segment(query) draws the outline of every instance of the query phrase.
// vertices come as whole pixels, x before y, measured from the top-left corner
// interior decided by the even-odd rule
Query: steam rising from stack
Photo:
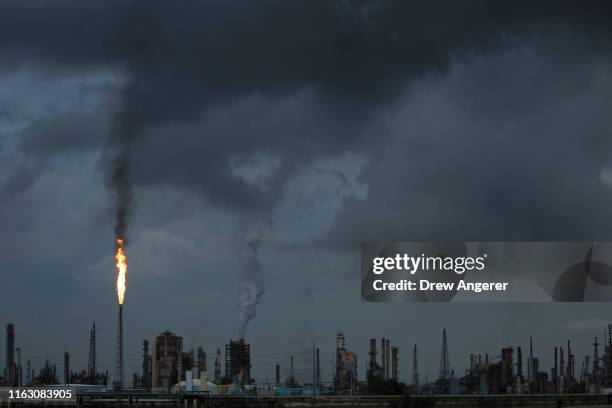
[[[255,309],[265,291],[265,289],[261,275],[261,269],[259,259],[259,250],[264,238],[264,232],[261,228],[254,237],[248,240],[247,245],[247,253],[245,254],[243,275],[241,281],[239,291],[240,322],[239,335],[239,339],[244,339],[247,325],[256,315]]]

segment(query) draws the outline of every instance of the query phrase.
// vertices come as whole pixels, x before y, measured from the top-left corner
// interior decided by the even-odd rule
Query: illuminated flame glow
[[[116,286],[119,305],[123,304],[126,287],[126,279],[127,265],[124,247],[124,239],[116,239],[117,247],[115,256],[117,271],[117,279]]]

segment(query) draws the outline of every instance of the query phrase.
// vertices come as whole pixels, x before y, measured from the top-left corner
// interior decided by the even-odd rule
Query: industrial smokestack
[[[320,388],[321,382],[320,363],[320,349],[317,345],[316,354],[316,362],[315,360],[316,368],[315,366],[316,372],[316,380],[315,382],[317,389]]]
[[[70,383],[70,359],[68,351],[65,348],[64,357],[64,383],[65,385]]]
[[[529,390],[530,393],[533,393],[534,373],[534,369],[533,365],[534,361],[533,356],[533,340],[531,336],[530,337],[529,344],[530,342],[529,358],[528,362],[529,362],[528,370]]]
[[[217,349],[216,353],[214,371],[214,381],[217,385],[221,383],[221,353],[220,349]]]
[[[17,386],[17,380],[15,358],[15,331],[13,323],[6,323],[6,356],[5,360],[6,364],[6,375],[9,383],[7,384],[10,386]]]
[[[225,364],[225,375],[227,379],[235,383],[242,384],[251,384],[250,369],[251,369],[250,350],[250,345],[245,343],[244,338],[237,341],[230,341],[225,348],[225,355],[226,359]]]
[[[413,351],[413,384],[415,388],[414,392],[418,392],[419,381],[418,368],[418,361],[417,346],[415,343]]]
[[[96,384],[96,332],[95,323],[94,321],[90,333],[89,351],[88,358],[88,384]]]
[[[391,379],[395,381],[398,381],[398,355],[399,351],[398,347],[395,346],[391,348]]]
[[[150,367],[151,356],[149,354],[149,343],[147,340],[143,340],[143,351],[142,374],[142,386],[147,389],[150,389],[151,386],[150,375],[151,368]]]
[[[26,385],[31,386],[33,378],[31,366],[31,361],[28,359],[26,362]]]
[[[521,384],[523,382],[522,361],[522,350],[520,346],[518,346],[517,349],[517,376]]]
[[[558,361],[558,347],[554,347],[554,367],[553,372],[551,376],[554,382],[555,386],[555,392],[558,393],[560,388],[559,386],[559,382]]]
[[[567,367],[566,371],[567,383],[567,391],[569,394],[571,387],[571,380],[572,382],[571,373],[571,347],[570,340],[568,340],[567,343]]]
[[[280,365],[278,364],[276,364],[275,371],[275,385],[280,385]]]
[[[122,309],[123,305],[119,304],[118,320],[117,339],[116,352],[117,350],[113,387],[115,391],[119,391],[123,389],[124,381],[124,363],[123,340],[123,324]]]
[[[381,338],[381,376],[384,380],[388,379],[386,377],[386,342],[385,338]]]
[[[316,346],[314,341],[313,340],[312,349],[312,384],[313,396],[315,393],[315,391],[317,383],[317,370],[316,363],[317,365],[316,356]]]
[[[564,351],[563,347],[559,347],[560,355],[560,360],[559,364],[560,370],[559,386],[560,390],[559,391],[560,393],[564,392],[566,375],[565,370],[565,366]]]
[[[22,386],[23,382],[22,374],[21,357],[21,348],[17,347],[16,349],[17,361],[16,367],[17,379],[17,384],[18,386]]]
[[[574,355],[570,353],[569,358],[569,363],[571,368],[569,373],[568,374],[568,393],[572,393],[573,391],[574,371],[573,373],[574,367]]]
[[[372,338],[371,340],[370,338],[370,352],[369,350],[370,360],[369,367],[371,375],[375,375],[376,369],[376,353],[377,355],[376,346],[376,339]]]
[[[450,367],[448,351],[448,346],[447,333],[446,328],[443,328],[442,342],[441,347],[440,368],[439,375],[439,379],[446,381],[450,379]]]
[[[592,378],[595,385],[595,394],[600,394],[600,382],[599,373],[600,375],[599,360],[598,347],[599,345],[597,336],[595,337],[593,345],[594,349],[593,353],[593,357]]]
[[[386,362],[385,367],[386,367],[385,378],[387,381],[390,377],[390,359],[391,355],[390,348],[390,340],[386,338],[385,349]]]

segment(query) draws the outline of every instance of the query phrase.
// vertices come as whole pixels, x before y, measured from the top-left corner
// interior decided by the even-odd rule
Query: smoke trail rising
[[[129,146],[124,145],[118,147],[120,150],[112,160],[111,169],[110,183],[114,199],[115,224],[114,231],[117,239],[125,239],[127,234],[128,221],[128,217],[130,213],[132,198],[128,172],[128,165],[130,154]]]
[[[124,241],[124,246],[127,246],[127,233],[129,217],[131,213],[132,199],[132,188],[130,178],[130,165],[133,143],[140,131],[142,120],[142,111],[135,108],[138,104],[130,89],[130,83],[122,92],[122,102],[118,111],[113,118],[113,122],[110,137],[110,146],[112,153],[112,157],[110,165],[110,173],[108,182],[114,201],[115,225],[114,229],[116,238]]]
[[[248,324],[256,315],[256,306],[260,301],[265,291],[259,258],[259,251],[264,239],[265,233],[263,227],[255,235],[247,241],[247,249],[244,260],[244,268],[240,285],[239,290],[240,325],[239,330],[239,337],[244,339],[246,332],[246,328]]]

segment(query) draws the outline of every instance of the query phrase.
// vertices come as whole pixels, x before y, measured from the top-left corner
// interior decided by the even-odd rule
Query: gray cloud
[[[294,165],[322,152],[348,148],[363,138],[361,130],[366,120],[399,95],[402,83],[419,76],[447,72],[452,56],[489,50],[502,45],[506,38],[518,35],[526,39],[533,35],[534,25],[558,27],[570,22],[578,30],[608,34],[609,5],[594,2],[575,7],[571,1],[519,5],[476,1],[460,5],[453,2],[414,4],[395,2],[365,3],[352,1],[290,4],[276,0],[265,4],[212,2],[192,2],[169,8],[162,2],[131,2],[98,4],[93,10],[71,2],[62,2],[39,9],[17,2],[8,5],[0,23],[4,64],[9,67],[28,62],[64,69],[103,65],[120,67],[127,75],[112,133],[114,141],[133,138],[159,124],[199,120],[206,109],[256,94],[272,98],[283,98],[307,87],[315,88],[313,112],[328,130],[290,136],[253,134],[242,138],[240,143],[206,133],[194,141],[174,132],[172,139],[177,147],[200,153],[200,162],[206,165],[207,182],[199,183],[210,195],[223,202],[257,203],[260,199],[243,184],[233,182],[227,174],[226,163],[228,155],[258,149],[279,151],[289,156],[287,162]],[[157,182],[184,181],[186,174],[157,176],[149,171],[155,166],[142,163],[139,169]],[[131,164],[123,170],[129,173],[133,166],[137,183],[139,167]],[[160,157],[152,157],[151,163],[157,163]],[[227,183],[229,188],[214,188]]]
[[[456,63],[448,77],[418,83],[385,118],[389,137],[383,141],[382,154],[373,156],[358,180],[370,186],[367,200],[347,197],[328,238],[333,242],[347,242],[348,238],[411,240],[606,240],[612,237],[611,188],[601,180],[601,173],[612,161],[612,122],[607,112],[606,96],[612,87],[609,57],[589,59],[587,63],[574,63],[566,59],[564,69],[555,71],[550,68],[554,60],[538,47],[519,47],[494,55]]]

